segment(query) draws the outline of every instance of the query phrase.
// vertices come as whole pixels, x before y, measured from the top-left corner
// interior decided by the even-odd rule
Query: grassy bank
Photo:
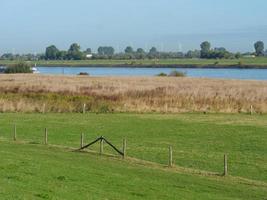
[[[211,114],[207,115],[197,114],[164,115],[148,114],[59,114],[14,114],[0,114],[0,141],[1,145],[0,152],[1,159],[0,170],[0,198],[5,199],[74,199],[78,198],[95,199],[149,199],[153,198],[168,199],[219,199],[262,199],[266,197],[267,170],[266,147],[267,138],[266,115],[241,115]],[[48,140],[50,145],[62,145],[70,147],[79,147],[80,133],[85,133],[86,142],[90,142],[98,136],[102,134],[120,149],[123,137],[128,139],[128,156],[166,165],[168,157],[168,146],[172,144],[174,151],[174,161],[177,166],[193,169],[214,172],[221,174],[223,170],[223,154],[227,153],[229,157],[229,169],[230,177],[226,178],[193,174],[189,172],[176,170],[176,166],[169,170],[164,167],[156,167],[145,163],[137,164],[129,160],[124,161],[95,154],[77,153],[61,148],[42,146],[44,127],[48,128]],[[13,127],[13,123],[17,123],[17,142],[11,142]],[[104,153],[114,153],[105,145]],[[91,150],[98,151],[100,146],[96,145]],[[25,144],[19,141],[29,141]]]
[[[241,199],[264,199],[267,190],[262,186],[248,185],[237,180],[233,181],[230,179],[213,179],[191,175],[163,171],[144,166],[138,166],[110,159],[92,155],[76,154],[72,152],[67,152],[52,148],[47,149],[46,147],[29,145],[17,145],[1,142],[1,146],[0,153],[2,161],[0,165],[0,181],[1,189],[0,195],[1,199],[56,199],[60,200],[85,199],[108,199],[112,200],[123,199],[178,199],[201,199],[205,200],[212,199]],[[17,159],[12,159],[15,154]]]
[[[263,113],[267,113],[267,81],[261,81],[220,80],[210,79],[183,78],[169,77],[99,77],[77,76],[54,76],[32,75],[0,75],[0,112],[7,112],[82,112],[84,103],[86,106],[85,111],[102,113],[109,112],[146,112],[169,113],[192,112],[205,112],[244,113],[254,112]]]
[[[143,60],[92,60],[70,61],[64,61],[60,60],[52,61],[47,61],[43,60],[39,61],[31,61],[30,64],[36,64],[40,66],[115,66],[134,67],[138,66],[139,67],[176,67],[174,68],[181,67],[213,67],[218,68],[222,67],[241,68],[267,68],[267,57],[262,57],[258,58],[252,58],[230,59],[173,59],[147,60],[149,59]],[[10,61],[0,60],[0,65],[7,65],[16,63],[18,61]]]

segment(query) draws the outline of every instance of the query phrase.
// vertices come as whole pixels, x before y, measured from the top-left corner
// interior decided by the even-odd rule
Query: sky
[[[267,0],[221,0],[77,0],[73,1],[67,0],[0,0],[0,54],[5,52],[16,53],[39,53],[44,52],[46,47],[52,44],[56,45],[60,49],[68,49],[71,43],[79,43],[83,49],[90,48],[95,52],[99,46],[113,46],[117,52],[123,51],[125,47],[130,45],[135,48],[141,47],[147,50],[154,45],[157,49],[162,51],[186,51],[190,49],[198,49],[201,42],[206,40],[210,41],[213,47],[224,47],[231,51],[238,52],[242,52],[253,51],[253,45],[255,41],[261,40],[267,43]]]

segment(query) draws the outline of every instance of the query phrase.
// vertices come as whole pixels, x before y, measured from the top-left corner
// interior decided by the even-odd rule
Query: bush
[[[156,75],[157,76],[162,77],[166,77],[167,75],[168,74],[162,72]]]
[[[11,74],[14,73],[33,73],[32,68],[33,67],[29,64],[25,63],[22,63],[24,62],[8,66],[5,71],[5,73]]]
[[[184,72],[182,72],[174,70],[175,71],[170,72],[169,76],[172,77],[186,77],[186,73]]]
[[[89,76],[89,73],[85,72],[81,72],[77,75],[80,75]]]

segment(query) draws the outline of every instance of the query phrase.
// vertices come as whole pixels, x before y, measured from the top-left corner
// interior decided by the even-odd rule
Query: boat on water
[[[1,74],[5,72],[6,68],[5,66],[0,66],[0,72]]]
[[[31,67],[32,73],[37,74],[39,74],[40,73],[36,67],[32,67],[32,69]]]

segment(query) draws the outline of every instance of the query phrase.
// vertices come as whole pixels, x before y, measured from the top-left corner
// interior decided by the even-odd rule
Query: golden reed
[[[171,113],[188,112],[220,112],[227,113],[250,112],[252,106],[253,112],[262,113],[267,113],[267,81],[222,80],[218,79],[192,78],[158,77],[99,77],[77,76],[52,76],[29,74],[31,75],[22,74],[18,75],[0,75],[0,91],[2,95],[0,97],[0,111],[5,112],[15,111],[28,112],[41,111],[46,100],[43,98],[43,103],[40,98],[36,101],[26,94],[45,94],[49,93],[61,95],[92,97],[97,100],[106,101],[107,105],[111,106],[113,111],[124,112],[167,112]],[[70,107],[66,111],[74,112],[77,111],[77,106],[65,105]],[[12,98],[3,96],[3,94],[13,94]]]

